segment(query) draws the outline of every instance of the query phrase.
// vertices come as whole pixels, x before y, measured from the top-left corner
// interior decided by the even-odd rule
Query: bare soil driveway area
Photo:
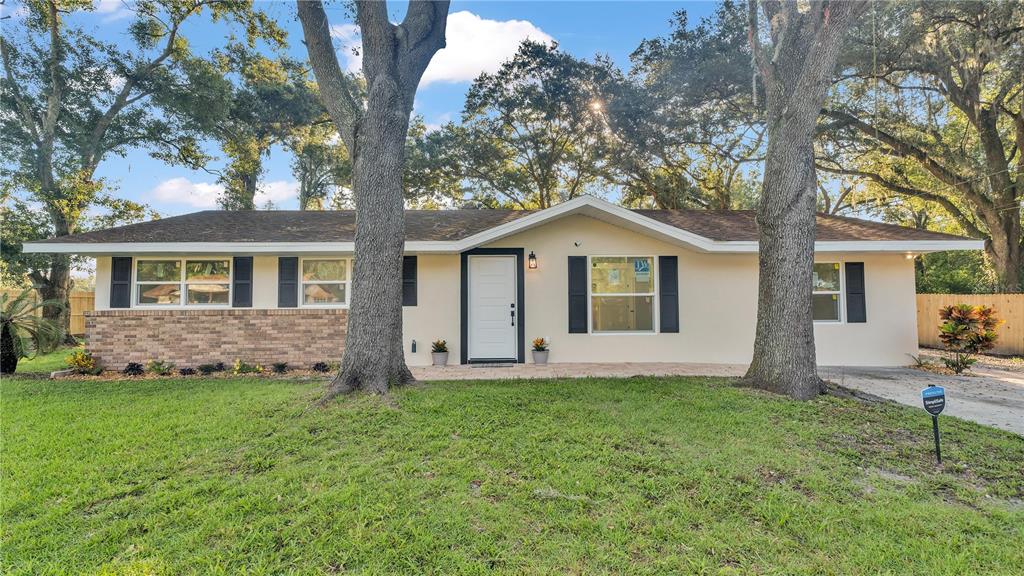
[[[830,367],[819,369],[822,377],[841,386],[858,390],[912,406],[921,407],[920,390],[932,384],[943,386],[946,391],[947,404],[943,413],[1024,435],[1024,364],[985,356],[965,375],[949,375],[913,368]],[[922,358],[937,364],[942,363],[935,351],[922,350]]]

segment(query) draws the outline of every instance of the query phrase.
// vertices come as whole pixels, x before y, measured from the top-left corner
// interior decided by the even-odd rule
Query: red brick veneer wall
[[[242,309],[216,310],[131,310],[86,311],[86,346],[105,368],[119,370],[129,362],[147,363],[153,359],[174,362],[177,367],[195,367],[200,364],[222,362],[229,365],[237,359],[260,363],[267,367],[274,362],[287,362],[294,368],[308,368],[315,362],[340,360],[344,346],[347,327],[347,310],[330,309],[324,310],[286,309],[264,310]]]

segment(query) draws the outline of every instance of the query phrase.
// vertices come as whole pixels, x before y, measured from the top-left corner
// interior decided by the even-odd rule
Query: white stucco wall
[[[551,339],[550,362],[585,362],[666,361],[724,363],[748,363],[752,354],[757,308],[757,254],[707,254],[668,244],[585,216],[571,216],[496,242],[491,247],[519,247],[537,253],[538,269],[526,271],[526,340],[541,336]],[[679,260],[679,334],[568,334],[568,259],[569,255],[648,255],[653,256],[676,255]],[[819,254],[816,260],[824,262],[865,262],[867,323],[815,323],[817,358],[821,365],[906,365],[917,348],[915,287],[912,261],[901,254]]]
[[[525,344],[542,335],[551,341],[550,362],[658,362],[747,363],[751,358],[755,327],[757,292],[757,256],[753,254],[706,254],[675,246],[586,216],[573,215],[495,242],[486,247],[523,248],[525,254],[535,251],[539,264],[536,270],[525,270]],[[568,259],[570,255],[662,256],[675,255],[679,260],[679,334],[568,334]],[[819,254],[818,262],[865,262],[867,323],[815,323],[815,331],[819,365],[906,365],[917,348],[914,275],[912,262],[900,254]],[[457,363],[460,356],[460,257],[456,254],[418,254],[418,306],[403,308],[404,347],[409,365],[430,364],[430,341],[440,338],[448,341],[451,362]],[[277,307],[277,256],[255,256],[254,261],[253,307],[257,308]],[[103,310],[109,306],[110,257],[98,257],[96,307]],[[417,341],[417,353],[411,352],[411,341]]]

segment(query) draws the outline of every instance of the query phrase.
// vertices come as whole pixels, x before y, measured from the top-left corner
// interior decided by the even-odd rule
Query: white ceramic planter
[[[532,352],[534,364],[542,365],[546,365],[548,361],[549,350],[540,351],[534,350]]]
[[[434,366],[445,366],[447,363],[449,352],[432,352],[432,362]]]

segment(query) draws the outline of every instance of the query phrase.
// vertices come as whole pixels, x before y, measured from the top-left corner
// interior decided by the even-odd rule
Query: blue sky
[[[562,48],[581,58],[605,53],[623,68],[629,66],[629,55],[643,39],[664,35],[670,31],[670,20],[676,11],[686,8],[692,22],[714,11],[713,2],[455,2],[450,7],[448,30],[448,51],[437,54],[418,91],[415,111],[433,126],[458,118],[470,80],[482,70],[493,69],[513,52],[523,37],[556,40]],[[150,158],[145,150],[131,150],[125,158],[109,156],[97,172],[118,189],[117,195],[149,204],[162,215],[180,214],[210,207],[217,194],[216,176],[169,165]],[[256,201],[270,199],[280,208],[296,208],[288,153],[276,147],[265,162],[264,190]],[[130,42],[125,30],[131,19],[121,0],[101,0],[95,12],[80,18],[79,22],[102,39],[114,42]],[[328,4],[328,11],[343,65],[356,70],[359,64],[344,47],[359,41],[340,1]],[[259,6],[276,17],[288,32],[293,56],[306,57],[293,2],[261,2]],[[222,24],[203,22],[188,27],[185,32],[195,50],[202,52],[221,44],[230,30]],[[392,18],[398,20],[404,12],[405,2],[391,2]],[[209,151],[217,155],[216,146]]]

